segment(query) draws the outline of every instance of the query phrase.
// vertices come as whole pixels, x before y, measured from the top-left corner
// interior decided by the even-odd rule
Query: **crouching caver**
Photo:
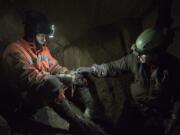
[[[64,94],[64,93],[67,88],[67,83],[80,83],[76,80],[80,77],[76,74],[69,73],[68,68],[60,66],[56,59],[52,57],[50,52],[46,43],[47,38],[52,38],[54,33],[54,26],[50,24],[48,20],[45,16],[40,13],[34,12],[27,12],[24,21],[24,30],[25,34],[23,38],[19,39],[7,47],[3,55],[4,74],[8,83],[6,83],[12,85],[16,86],[8,93],[13,93],[11,97],[17,96],[17,99],[10,102],[19,102],[14,106],[14,110],[10,109],[11,112],[23,112],[23,115],[26,115],[26,112],[29,116],[36,109],[47,105],[51,107],[66,120],[67,120],[74,129],[80,134],[87,134],[87,133],[96,135],[104,133],[94,124],[86,120],[74,112]],[[79,93],[84,93],[80,96],[86,96],[84,103],[87,108],[91,108],[92,104],[92,99],[88,89],[84,87],[80,87]],[[15,90],[16,87],[19,90]]]
[[[168,134],[180,134],[178,130],[180,129],[179,113],[180,105],[180,83],[179,79],[180,75],[180,67],[179,60],[174,56],[173,56],[165,51],[169,45],[171,39],[169,33],[165,33],[165,31],[153,28],[149,28],[139,35],[135,43],[131,48],[133,52],[129,54],[116,61],[98,65],[96,64],[90,67],[81,67],[78,69],[78,73],[85,74],[91,74],[97,77],[110,77],[121,76],[121,74],[128,72],[132,72],[134,79],[130,87],[130,100],[131,108],[126,111],[125,115],[123,115],[124,123],[122,123],[123,131],[126,129],[126,134],[161,135]],[[134,121],[131,119],[133,115],[135,117]]]

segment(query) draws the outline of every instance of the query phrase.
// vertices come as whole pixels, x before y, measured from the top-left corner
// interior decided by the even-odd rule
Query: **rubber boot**
[[[85,107],[84,114],[85,117],[91,119],[93,114],[94,108],[95,108],[94,105],[95,105],[92,97],[90,93],[88,88],[84,87],[78,89],[80,101],[83,105]]]
[[[85,117],[93,121],[101,121],[105,120],[104,111],[103,107],[96,102],[95,101],[91,95],[91,94],[88,88],[86,87],[81,87],[83,88],[79,88],[79,93],[81,102],[83,103],[85,107],[84,114],[83,113],[84,117]]]

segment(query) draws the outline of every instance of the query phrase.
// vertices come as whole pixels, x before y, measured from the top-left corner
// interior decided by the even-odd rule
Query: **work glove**
[[[86,80],[83,76],[83,75],[80,74],[75,71],[69,71],[63,74],[58,74],[56,75],[58,79],[67,84],[67,85],[71,85],[86,86],[87,85],[87,81]]]
[[[76,72],[74,73],[74,77],[72,81],[73,84],[79,86],[87,86],[87,81],[84,77],[84,76]]]
[[[107,64],[101,64],[99,65],[95,64],[90,67],[80,67],[77,69],[77,73],[84,75],[92,75],[98,77],[103,77],[107,76],[109,68]]]
[[[69,71],[63,74],[58,74],[56,75],[58,79],[68,86],[68,93],[69,91],[72,98],[74,95],[75,90],[79,88],[77,87],[84,87],[85,85],[85,88],[88,84],[87,85],[87,80],[85,79],[83,75],[79,74],[75,71],[71,70],[73,71]]]
[[[77,68],[76,72],[79,74],[84,75],[93,75],[95,69],[92,67],[81,67]]]

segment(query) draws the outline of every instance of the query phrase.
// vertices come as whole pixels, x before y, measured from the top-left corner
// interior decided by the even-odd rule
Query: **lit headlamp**
[[[48,37],[51,39],[54,38],[55,29],[55,25],[53,23],[50,27],[51,32]]]

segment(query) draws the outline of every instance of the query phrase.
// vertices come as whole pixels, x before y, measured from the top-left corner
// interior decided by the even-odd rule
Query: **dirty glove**
[[[109,69],[107,64],[103,64],[99,65],[95,64],[90,67],[80,67],[77,69],[77,73],[85,75],[93,75],[99,77],[103,77],[107,76],[108,72],[108,68]]]
[[[69,88],[70,91],[71,89],[71,96],[72,98],[77,87],[83,87],[88,85],[87,80],[80,74],[79,74],[75,71],[70,71],[68,72],[67,72],[63,74],[58,74],[56,75],[59,80],[66,84]]]
[[[86,86],[87,84],[87,82],[85,78],[80,74],[79,74],[75,71],[71,71],[67,72],[63,74],[58,74],[56,75],[58,79],[59,79],[63,82],[67,84],[71,84],[81,86]]]
[[[73,84],[80,86],[87,86],[87,81],[84,77],[83,75],[77,73],[77,72],[73,75],[75,75],[74,79],[72,80]]]
[[[94,68],[92,67],[80,67],[75,71],[79,74],[86,75],[93,75],[94,71]]]

